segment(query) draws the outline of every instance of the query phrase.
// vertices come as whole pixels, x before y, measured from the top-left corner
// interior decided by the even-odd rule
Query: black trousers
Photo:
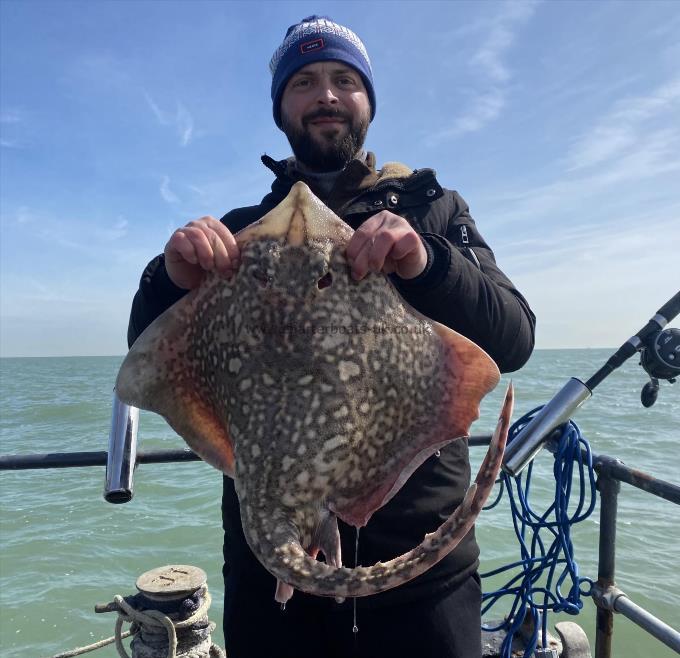
[[[354,634],[354,607],[351,599],[339,605],[332,599],[313,597],[296,592],[283,611],[274,600],[274,587],[270,581],[265,589],[261,583],[244,578],[228,577],[226,581],[224,624],[227,658],[481,658],[481,589],[479,579],[476,573],[454,589],[438,596],[406,603],[375,608],[358,607],[356,617],[358,632]]]

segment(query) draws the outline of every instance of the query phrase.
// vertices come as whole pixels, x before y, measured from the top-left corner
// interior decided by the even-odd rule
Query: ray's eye
[[[257,280],[261,287],[267,287],[271,282],[271,277],[269,276],[263,271],[259,269],[253,269],[252,274],[253,278]]]
[[[316,282],[319,289],[323,289],[332,286],[332,276],[331,272],[328,272]]]

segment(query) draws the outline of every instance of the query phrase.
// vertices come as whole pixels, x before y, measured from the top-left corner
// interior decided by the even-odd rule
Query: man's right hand
[[[240,251],[233,234],[218,219],[207,216],[191,222],[174,232],[164,249],[166,270],[171,280],[180,288],[193,289],[199,286],[207,271],[217,271],[228,279],[236,272],[240,263]]]

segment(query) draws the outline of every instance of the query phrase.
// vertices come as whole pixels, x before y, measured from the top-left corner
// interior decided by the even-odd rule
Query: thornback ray
[[[468,435],[471,423],[479,417],[479,401],[498,383],[500,374],[493,360],[472,341],[410,308],[384,274],[370,274],[359,282],[352,279],[344,251],[354,231],[299,182],[276,208],[235,236],[241,251],[241,266],[230,280],[208,272],[200,286],[163,313],[136,341],[121,367],[116,385],[119,397],[127,403],[160,413],[204,460],[234,478],[246,541],[265,568],[279,579],[275,599],[284,603],[296,589],[323,596],[365,596],[393,588],[424,572],[454,548],[471,528],[492,487],[501,464],[512,408],[512,389],[508,389],[497,431],[474,484],[450,518],[411,551],[388,562],[351,569],[342,567],[337,518],[357,527],[366,525],[374,512],[391,499],[417,467],[446,444]],[[326,564],[315,559],[319,551],[325,556]]]

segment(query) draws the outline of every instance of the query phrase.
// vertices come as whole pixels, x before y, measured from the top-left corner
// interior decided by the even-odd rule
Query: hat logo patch
[[[300,44],[300,50],[302,54],[304,54],[322,49],[325,47],[323,38],[319,38]]]

